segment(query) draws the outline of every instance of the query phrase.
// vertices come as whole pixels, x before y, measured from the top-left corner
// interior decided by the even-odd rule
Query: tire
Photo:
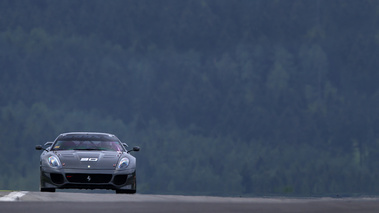
[[[40,191],[43,192],[54,192],[57,190],[54,188],[40,188]]]
[[[116,190],[116,194],[135,194],[137,189],[137,182],[135,178],[134,184],[133,182],[132,187],[134,189],[118,189]]]
[[[135,194],[136,192],[136,190],[116,190],[116,194]]]

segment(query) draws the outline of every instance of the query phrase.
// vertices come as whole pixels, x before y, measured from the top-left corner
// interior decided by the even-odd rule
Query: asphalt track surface
[[[97,213],[126,212],[160,212],[165,213],[176,212],[180,213],[199,212],[209,212],[222,213],[226,212],[271,213],[295,213],[299,212],[314,213],[356,213],[379,212],[379,198],[375,197],[349,198],[246,198],[224,197],[190,196],[162,195],[150,195],[140,194],[130,195],[120,194],[84,193],[59,192],[53,193],[29,192],[8,192],[0,191],[0,213],[32,213],[36,212],[41,213],[65,213],[84,212]]]

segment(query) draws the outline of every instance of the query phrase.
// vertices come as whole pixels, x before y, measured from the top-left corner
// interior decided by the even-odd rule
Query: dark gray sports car
[[[139,151],[140,148],[136,146],[131,150],[127,151],[127,145],[123,143],[114,135],[106,133],[80,132],[74,132],[61,134],[56,138],[54,142],[47,142],[44,149],[41,145],[36,145],[36,150],[44,150],[41,155],[40,160],[40,191],[45,192],[55,192],[56,189],[74,188],[79,189],[111,189],[116,190],[116,193],[136,193],[136,158],[129,153],[132,151]]]

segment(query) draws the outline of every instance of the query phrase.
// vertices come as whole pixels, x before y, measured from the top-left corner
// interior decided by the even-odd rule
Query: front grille
[[[63,175],[54,173],[51,173],[50,176],[53,183],[58,184],[62,184],[64,181]]]
[[[77,183],[73,183],[69,184],[65,184],[59,188],[63,189],[116,189],[113,185],[109,184],[93,184]]]
[[[111,181],[112,175],[110,174],[81,174],[73,173],[69,173],[65,175],[67,176],[66,177],[69,182],[78,183],[108,183]]]

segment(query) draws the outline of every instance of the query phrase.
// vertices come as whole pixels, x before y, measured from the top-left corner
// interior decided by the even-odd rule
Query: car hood
[[[114,151],[83,151],[72,150],[68,151],[60,151],[56,153],[60,160],[62,164],[63,168],[70,169],[115,169],[120,157],[122,153]]]

